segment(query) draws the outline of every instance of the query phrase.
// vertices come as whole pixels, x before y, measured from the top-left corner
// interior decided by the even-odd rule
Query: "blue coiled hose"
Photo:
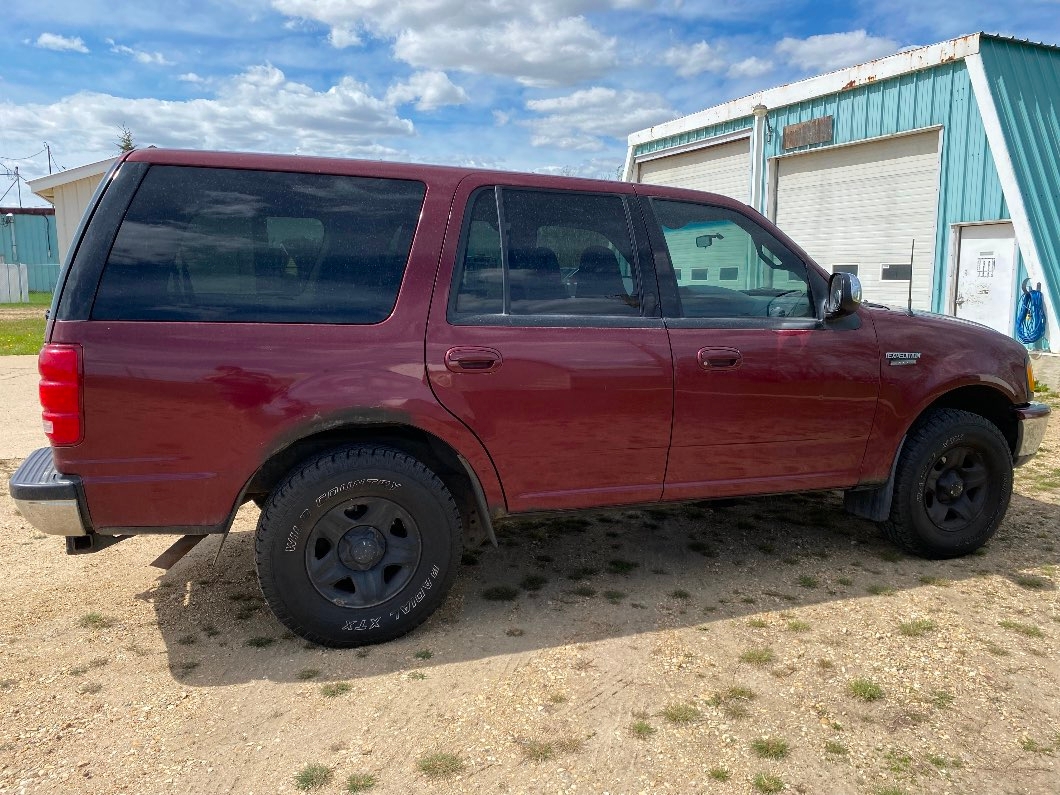
[[[1040,289],[1025,289],[1019,301],[1016,318],[1016,336],[1021,343],[1030,344],[1038,341],[1044,336],[1046,329],[1046,318],[1043,294]]]

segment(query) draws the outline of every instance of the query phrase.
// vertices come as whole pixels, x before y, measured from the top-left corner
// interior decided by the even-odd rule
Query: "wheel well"
[[[467,537],[469,531],[472,535],[482,523],[477,518],[474,487],[455,450],[437,437],[414,427],[398,425],[343,426],[317,433],[298,440],[277,452],[264,462],[248,483],[243,500],[266,497],[289,472],[303,462],[327,450],[350,444],[378,444],[398,449],[414,457],[430,468],[443,482],[455,498],[464,521],[465,543],[474,540]]]
[[[1015,450],[1017,442],[1017,421],[1010,401],[1002,392],[987,386],[973,385],[959,388],[943,395],[930,404],[918,418],[918,422],[931,410],[939,408],[950,408],[962,410],[982,416],[999,428],[1007,441],[1011,451]]]

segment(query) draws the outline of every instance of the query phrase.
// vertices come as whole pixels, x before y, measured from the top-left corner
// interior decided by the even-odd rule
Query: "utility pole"
[[[19,205],[20,209],[22,207],[21,196],[21,188],[19,171],[19,167],[15,166],[14,170],[14,174],[15,180],[17,187],[17,192]]]
[[[43,142],[46,152],[47,152],[48,170],[49,175],[53,174],[52,173],[52,159],[50,146],[47,141]]]

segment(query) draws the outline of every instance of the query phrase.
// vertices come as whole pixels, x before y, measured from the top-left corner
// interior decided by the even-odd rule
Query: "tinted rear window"
[[[91,315],[93,319],[128,320],[366,324],[380,322],[392,313],[426,192],[423,183],[401,180],[226,169],[152,166],[138,190],[121,225],[104,270]]]

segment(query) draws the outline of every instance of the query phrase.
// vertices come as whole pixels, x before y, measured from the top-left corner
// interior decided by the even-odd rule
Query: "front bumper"
[[[55,468],[51,448],[47,447],[35,451],[26,458],[9,480],[10,494],[23,517],[38,530],[47,534],[70,537],[87,535],[89,531],[88,513],[79,477],[60,474]]]
[[[1016,445],[1014,451],[1014,465],[1019,466],[1030,460],[1036,453],[1044,437],[1046,430],[1051,409],[1046,405],[1038,403],[1032,403],[1014,410],[1017,418],[1017,432]]]

